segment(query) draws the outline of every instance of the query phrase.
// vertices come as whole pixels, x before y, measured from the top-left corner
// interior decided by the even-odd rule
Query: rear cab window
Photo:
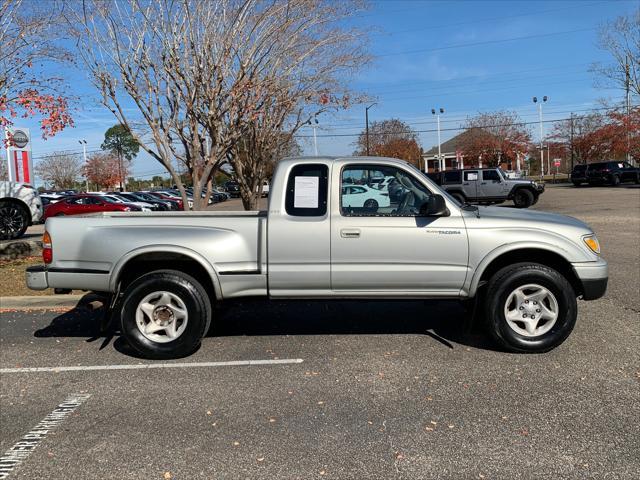
[[[452,170],[450,171],[445,171],[444,174],[443,183],[446,184],[456,184],[461,183],[462,173],[460,170]]]
[[[484,181],[500,181],[500,177],[497,171],[498,170],[486,170],[482,171],[482,177]]]
[[[321,164],[300,164],[293,167],[290,172],[288,177],[285,201],[285,208],[288,215],[306,217],[322,216],[326,215],[327,209],[328,187],[328,169],[327,165]]]

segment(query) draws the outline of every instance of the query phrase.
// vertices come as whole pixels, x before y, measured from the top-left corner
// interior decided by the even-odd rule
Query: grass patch
[[[0,297],[9,296],[22,296],[53,295],[53,289],[48,289],[41,291],[30,290],[26,284],[26,278],[25,274],[27,267],[34,265],[42,264],[42,257],[38,256],[31,256],[18,259],[6,260],[0,260]]]

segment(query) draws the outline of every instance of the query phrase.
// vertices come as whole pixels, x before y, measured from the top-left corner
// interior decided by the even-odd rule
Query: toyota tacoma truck
[[[562,343],[572,331],[577,317],[577,298],[592,300],[603,296],[607,286],[608,268],[593,230],[578,219],[549,213],[463,205],[407,162],[380,157],[288,158],[278,163],[272,182],[267,211],[227,212],[108,212],[86,216],[57,217],[46,220],[43,242],[44,265],[29,268],[25,278],[30,289],[82,289],[111,294],[113,318],[119,320],[122,334],[138,353],[155,359],[185,356],[198,348],[213,319],[212,305],[239,297],[264,296],[276,299],[479,299],[487,330],[502,347],[515,352],[545,352]],[[390,176],[402,186],[405,193],[383,202],[353,201],[350,187]],[[384,194],[384,186],[375,190],[375,199]]]
[[[506,173],[499,168],[451,170],[427,174],[428,176],[461,203],[497,204],[506,201],[513,201],[516,208],[527,208],[537,203],[539,197],[544,191],[544,185],[531,180],[521,179],[514,179],[507,177]]]

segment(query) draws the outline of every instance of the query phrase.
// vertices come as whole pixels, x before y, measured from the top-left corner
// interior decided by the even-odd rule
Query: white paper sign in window
[[[303,176],[295,176],[294,193],[294,208],[318,208],[319,198],[319,177]]]
[[[478,177],[478,174],[473,172],[469,172],[467,176],[467,181],[477,181]]]

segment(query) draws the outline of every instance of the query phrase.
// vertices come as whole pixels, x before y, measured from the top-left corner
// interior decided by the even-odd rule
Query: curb
[[[0,297],[0,309],[5,310],[28,310],[39,309],[43,310],[50,309],[85,307],[94,310],[101,307],[104,298],[91,293],[85,294],[77,294],[42,296],[24,296]]]

